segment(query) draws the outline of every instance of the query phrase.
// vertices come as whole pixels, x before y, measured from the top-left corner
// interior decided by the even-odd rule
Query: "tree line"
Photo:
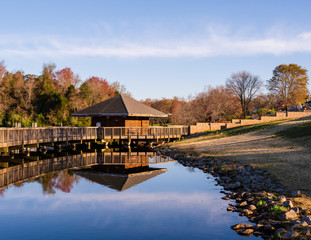
[[[70,68],[57,69],[55,64],[43,64],[41,75],[26,74],[22,71],[8,72],[3,62],[0,62],[0,125],[9,127],[19,123],[24,127],[29,127],[32,123],[36,122],[38,126],[90,126],[90,119],[70,117],[72,113],[105,100],[118,94],[132,95],[118,82],[109,83],[106,79],[96,76],[91,76],[83,82]],[[251,115],[260,116],[281,109],[287,110],[291,106],[301,105],[309,98],[307,70],[295,64],[283,65],[275,67],[271,78],[264,83],[259,77],[245,71],[234,73],[228,78],[225,85],[212,87],[208,86],[201,92],[187,99],[175,97],[170,99],[146,99],[142,102],[165,113],[169,114],[169,122],[173,124],[193,124],[197,122],[216,122],[229,121],[234,118],[245,118]]]
[[[235,118],[257,117],[268,114],[273,114],[278,110],[283,110],[287,112],[291,106],[297,106],[302,107],[309,97],[308,84],[308,79],[307,70],[295,64],[287,65],[283,64],[278,66],[274,69],[272,77],[264,83],[259,77],[245,71],[234,73],[228,78],[225,85],[214,87],[210,86],[206,88],[201,92],[186,100],[175,97],[171,99],[166,99],[156,100],[146,99],[144,103],[159,110],[170,114],[170,122],[174,124],[194,124],[197,122],[216,122],[229,121]]]
[[[106,79],[95,76],[91,76],[82,83],[78,75],[73,73],[73,71],[69,68],[57,70],[55,64],[44,64],[42,68],[42,73],[38,76],[31,74],[26,74],[22,71],[8,72],[3,61],[0,64],[0,125],[9,127],[19,123],[24,127],[30,127],[35,121],[38,126],[84,126],[90,125],[90,119],[84,118],[79,119],[70,116],[72,113],[105,100],[118,94],[125,94],[130,95],[124,86],[117,82],[109,83]]]

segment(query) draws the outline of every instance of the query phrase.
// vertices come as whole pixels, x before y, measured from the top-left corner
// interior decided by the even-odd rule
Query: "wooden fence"
[[[102,139],[106,140],[115,139],[126,139],[151,140],[182,138],[182,136],[188,135],[188,127],[182,126],[176,127],[148,127],[144,128],[118,127],[105,127],[101,128],[95,127],[57,127],[35,128],[0,128],[0,148],[16,146],[36,144],[45,143],[60,142],[80,140],[89,140]]]

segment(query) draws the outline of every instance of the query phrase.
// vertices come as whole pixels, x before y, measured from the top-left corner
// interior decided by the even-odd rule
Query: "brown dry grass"
[[[206,140],[193,142],[181,143],[172,147],[185,151],[194,151],[206,156],[212,156],[224,159],[229,159],[235,161],[242,161],[255,167],[264,169],[273,177],[281,182],[285,186],[290,189],[299,189],[310,198],[301,198],[300,202],[305,206],[311,208],[311,141],[310,137],[288,139],[281,137],[276,137],[274,134],[279,131],[287,129],[291,127],[296,126],[310,120],[310,118],[305,118],[277,124],[262,131],[249,133],[240,135],[217,139]]]

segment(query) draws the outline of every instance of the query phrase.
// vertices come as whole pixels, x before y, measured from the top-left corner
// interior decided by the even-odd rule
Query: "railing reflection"
[[[3,194],[6,188],[11,185],[22,186],[25,181],[31,182],[36,181],[42,184],[44,194],[51,194],[55,193],[55,188],[64,192],[70,192],[74,184],[79,182],[79,177],[71,170],[80,170],[86,168],[94,167],[97,171],[100,166],[100,171],[105,172],[106,169],[109,172],[120,169],[131,169],[133,175],[133,168],[137,174],[140,167],[142,172],[146,172],[146,168],[149,164],[153,164],[171,161],[171,159],[158,156],[153,152],[101,152],[99,153],[93,152],[74,155],[62,156],[49,159],[33,161],[1,169],[0,170],[0,195]],[[104,168],[109,165],[109,168]],[[114,166],[118,168],[111,168]]]

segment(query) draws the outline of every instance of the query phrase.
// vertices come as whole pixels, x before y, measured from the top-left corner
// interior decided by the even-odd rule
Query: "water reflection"
[[[168,162],[170,159],[162,159],[153,153],[145,152],[136,153],[126,152],[117,153],[109,152],[100,153],[91,152],[67,156],[57,156],[36,161],[30,161],[6,168],[0,170],[0,181],[2,189],[6,188],[5,197],[0,199],[0,224],[3,228],[0,236],[4,239],[122,239],[238,239],[243,238],[230,229],[231,225],[247,221],[234,213],[227,213],[226,208],[228,203],[221,200],[220,187],[216,186],[213,178],[206,179],[206,174],[196,168],[191,171],[176,162]],[[7,187],[13,184],[17,187]]]
[[[57,189],[61,191],[66,193],[70,193],[74,186],[74,183],[78,183],[79,181],[79,177],[75,175],[70,171],[65,171],[64,169],[64,171],[52,173],[45,174],[43,177],[39,177],[36,181],[40,183],[42,186],[44,196],[46,194],[54,194],[56,193],[55,189]]]
[[[89,170],[85,171],[80,171],[74,172],[77,174],[89,180],[116,190],[121,191],[128,189],[138,184],[139,184],[167,171],[167,169],[160,169],[145,167],[141,167],[135,170],[137,171],[134,174],[132,171],[129,173],[123,172],[125,173],[120,173],[114,174],[109,167],[107,173],[105,170],[97,171],[93,171]]]
[[[150,168],[149,164],[161,163],[171,161],[171,159],[158,156],[153,152],[114,152],[92,152],[72,155],[60,156],[53,156],[52,158],[34,161],[29,161],[30,158],[20,158],[18,165],[16,159],[12,160],[5,158],[5,161],[10,161],[8,165],[15,165],[7,168],[0,169],[0,195],[3,196],[5,191],[8,186],[13,185],[16,187],[21,187],[25,181],[30,182],[37,182],[41,184],[44,195],[56,193],[56,189],[66,193],[70,193],[75,184],[79,183],[81,177],[93,182],[106,186],[119,191],[122,191],[165,172],[167,169]]]

